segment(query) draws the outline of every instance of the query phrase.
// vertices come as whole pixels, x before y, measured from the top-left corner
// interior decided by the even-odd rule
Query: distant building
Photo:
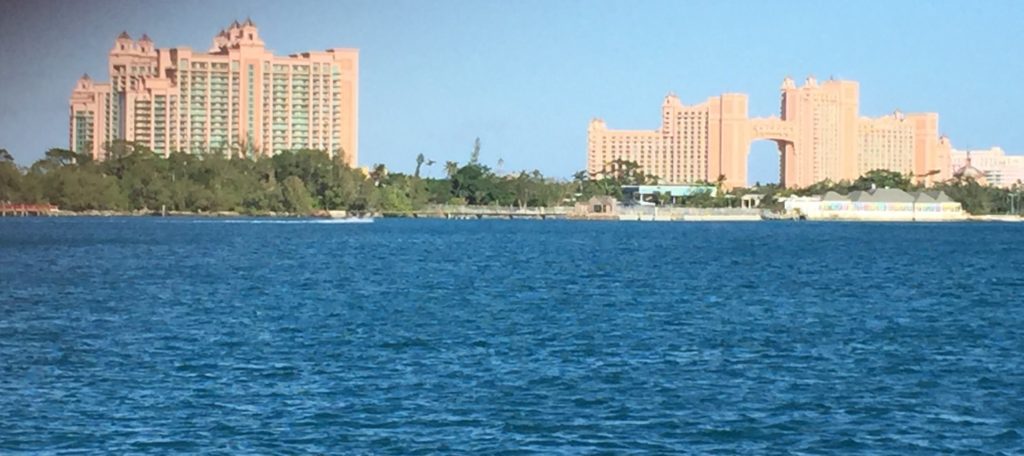
[[[1024,184],[1024,155],[1007,155],[999,146],[984,150],[953,150],[951,154],[951,170],[954,177],[970,177],[982,183],[1005,188],[1011,187],[1015,184]]]
[[[758,194],[751,193],[745,194],[740,198],[741,203],[740,207],[742,208],[751,209],[759,207],[761,203],[765,196],[764,194]]]
[[[621,188],[624,202],[643,202],[656,195],[667,195],[674,204],[676,198],[690,196],[703,193],[713,197],[717,195],[717,187],[706,185],[626,185]]]
[[[859,84],[853,81],[828,80],[820,84],[813,78],[808,78],[803,86],[797,87],[792,79],[786,77],[781,86],[781,117],[748,118],[748,100],[745,94],[729,93],[709,98],[703,103],[685,107],[674,94],[668,94],[663,101],[660,127],[655,130],[612,130],[600,119],[591,120],[588,130],[588,172],[600,175],[613,160],[635,161],[647,173],[654,174],[667,183],[712,182],[725,175],[725,187],[746,186],[747,160],[751,141],[772,140],[779,146],[781,182],[787,187],[804,187],[823,180],[853,180],[871,170],[882,169],[911,173],[926,183],[949,178],[949,142],[938,135],[938,115],[934,113],[904,114],[900,112],[874,119],[859,116]]]
[[[95,159],[104,159],[104,145],[113,140],[139,141],[164,156],[173,151],[197,153],[214,152],[244,156],[270,155],[285,150],[307,148],[324,150],[333,155],[341,155],[351,165],[356,165],[358,156],[358,49],[335,48],[324,51],[278,56],[266,49],[255,24],[249,19],[241,24],[236,21],[216,35],[209,52],[196,52],[188,48],[157,48],[147,35],[135,41],[126,32],[119,35],[108,55],[110,83],[99,83],[85,75],[76,84],[70,100],[70,147],[77,152],[92,154]]]
[[[865,191],[855,191],[845,195],[831,191],[819,196],[788,198],[784,204],[787,213],[797,214],[812,220],[904,221],[936,221],[963,220],[966,216],[960,203],[953,200],[941,191],[915,192],[907,192],[897,189],[878,189]]]
[[[610,196],[594,196],[585,201],[577,203],[570,214],[570,218],[618,220],[619,216],[618,212],[619,206],[619,202],[614,198]]]

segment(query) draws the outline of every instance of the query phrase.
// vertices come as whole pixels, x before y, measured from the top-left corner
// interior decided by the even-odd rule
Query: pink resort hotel
[[[270,155],[285,150],[308,148],[324,150],[356,166],[358,156],[358,49],[337,48],[278,57],[266,48],[254,23],[248,19],[243,24],[235,22],[215,36],[209,52],[196,52],[188,48],[157,48],[146,34],[135,42],[126,32],[117,37],[109,54],[110,83],[93,82],[86,74],[78,82],[70,99],[70,147],[78,153],[91,153],[96,160],[104,158],[104,145],[113,140],[136,141],[147,145],[156,152],[166,155],[174,151],[198,153],[215,151],[242,156]]]
[[[779,146],[781,183],[788,187],[802,187],[824,180],[853,180],[870,170],[885,169],[914,174],[917,179],[929,182],[950,178],[950,142],[938,134],[938,115],[934,113],[904,114],[899,112],[878,118],[868,118],[859,116],[859,87],[856,81],[831,80],[820,83],[809,77],[800,88],[788,77],[781,85],[781,117],[748,118],[748,99],[745,94],[729,93],[713,97],[698,105],[684,106],[673,93],[666,96],[662,105],[661,127],[656,130],[610,130],[600,118],[590,121],[588,136],[588,172],[600,175],[613,160],[619,159],[637,162],[645,172],[658,176],[666,183],[714,182],[724,175],[726,187],[746,186],[747,182],[747,159],[751,141],[772,140]]]

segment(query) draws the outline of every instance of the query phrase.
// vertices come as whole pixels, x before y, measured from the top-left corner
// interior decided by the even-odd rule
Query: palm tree
[[[656,192],[657,203],[662,206],[670,205],[673,198],[670,192]]]
[[[230,144],[228,148],[231,154],[229,158],[245,158],[250,156],[251,148],[249,143],[246,139],[242,139],[237,141]]]
[[[447,161],[445,165],[445,171],[449,179],[453,177],[457,172],[459,168],[458,163],[454,161]]]
[[[477,137],[474,142],[474,146],[471,155],[470,159],[469,164],[474,165],[478,163],[481,145],[480,139],[481,138]]]
[[[387,175],[387,170],[385,165],[381,164],[375,164],[369,176],[373,179],[375,186],[379,187],[384,179]]]
[[[715,184],[716,188],[718,194],[721,194],[724,184],[727,180],[725,175],[724,174],[720,174],[716,180]]]
[[[424,154],[421,153],[417,155],[416,160],[416,166],[414,174],[414,177],[419,178],[420,176],[420,171],[421,167],[425,161],[426,160]]]

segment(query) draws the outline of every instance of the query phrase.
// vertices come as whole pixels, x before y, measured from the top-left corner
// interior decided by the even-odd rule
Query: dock
[[[22,204],[0,203],[0,217],[15,216],[50,216],[55,215],[58,210],[58,206],[47,204]]]

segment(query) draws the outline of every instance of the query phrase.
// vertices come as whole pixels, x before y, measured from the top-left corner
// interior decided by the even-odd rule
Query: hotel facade
[[[147,35],[135,41],[126,32],[117,37],[108,57],[110,82],[97,82],[85,75],[76,84],[70,100],[70,148],[79,153],[90,153],[96,160],[105,158],[105,146],[115,139],[138,142],[165,156],[172,152],[215,153],[246,157],[267,156],[286,150],[305,148],[323,150],[356,167],[358,156],[358,50],[346,48],[279,56],[266,49],[255,24],[249,19],[243,23],[235,22],[214,37],[212,47],[206,52],[198,52],[186,47],[157,49]]]
[[[660,129],[652,130],[612,130],[600,119],[591,120],[588,131],[588,173],[600,176],[614,160],[635,161],[648,173],[658,176],[665,183],[715,182],[723,175],[725,187],[745,186],[747,182],[747,160],[751,141],[769,140],[777,143],[780,153],[780,182],[787,187],[804,187],[823,180],[853,180],[871,169],[886,169],[912,174],[928,184],[949,177],[950,143],[938,135],[938,115],[934,113],[906,114],[898,112],[877,119],[859,116],[859,84],[853,81],[830,80],[820,84],[812,77],[799,87],[788,77],[781,85],[781,111],[779,117],[753,118],[748,117],[748,99],[745,94],[728,93],[713,97],[701,104],[686,106],[672,93],[663,100]]]
[[[1024,155],[1007,155],[999,146],[983,150],[953,150],[951,156],[951,169],[954,175],[965,175],[977,178],[983,178],[983,183],[1003,188],[1011,188],[1015,186],[1024,186]],[[976,171],[977,176],[971,176],[971,170]]]

